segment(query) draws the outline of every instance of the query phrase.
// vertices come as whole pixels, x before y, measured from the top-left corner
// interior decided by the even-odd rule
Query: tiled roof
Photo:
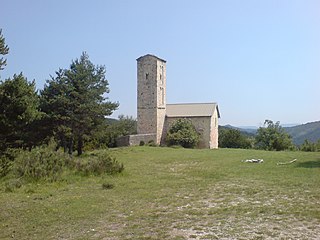
[[[220,119],[220,115],[218,107],[219,106],[215,103],[187,103],[185,104],[167,104],[166,107],[166,116],[169,117],[191,117],[208,116],[212,116],[214,113],[215,109],[217,109],[217,114]]]

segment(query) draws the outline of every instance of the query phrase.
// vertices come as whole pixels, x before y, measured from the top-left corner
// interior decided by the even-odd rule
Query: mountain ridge
[[[284,130],[292,137],[292,141],[295,145],[299,145],[303,144],[305,140],[307,140],[311,142],[317,142],[320,138],[320,121],[316,121],[314,122],[310,122],[303,124],[298,125],[294,124],[284,124],[281,126],[288,126],[288,125],[291,127],[283,127]],[[221,128],[234,129],[238,130],[242,133],[248,136],[252,137],[256,135],[258,128],[259,127],[253,128],[255,127],[237,127],[227,124],[228,125],[221,126]]]

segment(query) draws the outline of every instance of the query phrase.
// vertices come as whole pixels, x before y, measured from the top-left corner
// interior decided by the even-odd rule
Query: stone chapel
[[[120,137],[117,141],[118,146],[138,145],[142,141],[146,143],[152,141],[159,145],[164,145],[167,132],[172,124],[178,119],[183,118],[189,119],[195,127],[197,131],[200,135],[199,148],[218,148],[218,119],[220,115],[217,103],[196,103],[166,104],[166,61],[153,55],[148,54],[137,58],[137,135],[133,135]]]

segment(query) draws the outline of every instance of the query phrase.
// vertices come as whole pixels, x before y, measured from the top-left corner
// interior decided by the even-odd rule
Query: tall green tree
[[[260,127],[257,132],[257,134],[255,139],[256,143],[256,147],[260,149],[271,150],[281,151],[282,150],[288,149],[293,145],[292,143],[291,136],[285,132],[285,130],[280,126],[280,122],[273,123],[273,121],[269,120],[265,120],[264,127]]]
[[[19,75],[14,75],[12,79],[8,79],[0,83],[0,148],[3,150],[10,147],[31,147],[33,144],[31,128],[33,122],[41,117],[41,114],[38,109],[39,105],[39,98],[37,94],[34,81],[30,82],[20,73]]]
[[[45,113],[45,115],[41,122],[41,126],[45,126],[43,130],[45,136],[50,136],[54,135],[59,143],[64,149],[66,152],[70,144],[71,138],[71,121],[69,112],[72,107],[70,99],[71,86],[68,81],[65,75],[66,70],[60,69],[56,73],[55,77],[51,76],[51,79],[47,81],[47,85],[45,85],[43,90],[40,93],[40,106],[41,110]]]
[[[76,144],[78,155],[82,154],[84,142],[85,138],[90,138],[92,131],[103,122],[105,117],[111,115],[113,111],[117,109],[119,103],[109,101],[105,94],[109,92],[108,82],[105,76],[106,71],[104,66],[95,65],[89,60],[89,56],[84,51],[79,59],[72,61],[69,69],[61,69],[56,72],[56,77],[52,77],[47,83],[41,93],[41,109],[47,114],[47,118],[52,120],[53,125],[52,130],[59,135],[63,143],[69,150],[72,155],[74,142]]]
[[[5,55],[9,53],[9,49],[8,45],[5,44],[5,39],[2,34],[2,29],[0,29],[0,55]],[[2,67],[6,66],[6,58],[5,60],[2,56],[0,59],[0,70],[1,70],[5,69]]]

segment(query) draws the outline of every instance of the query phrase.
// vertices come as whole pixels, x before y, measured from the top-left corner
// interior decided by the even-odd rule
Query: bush
[[[22,183],[20,179],[12,179],[8,181],[5,184],[5,192],[13,192],[14,190],[15,189],[20,188],[22,185]]]
[[[14,161],[13,166],[13,171],[16,177],[21,178],[21,177],[25,178],[29,178],[35,180],[43,179],[51,181],[56,181],[60,176],[62,172],[65,165],[68,161],[69,156],[63,153],[58,151],[54,151],[51,147],[39,147],[35,148],[30,151],[26,151],[20,150],[17,154]]]
[[[244,136],[239,130],[235,129],[221,129],[219,133],[219,147],[224,148],[241,148],[248,149],[252,147],[250,139]]]
[[[75,165],[75,170],[78,172],[82,173],[86,176],[91,175],[100,175],[105,173],[110,174],[120,173],[124,170],[124,166],[120,163],[106,151],[98,151],[100,152],[93,153],[86,157],[77,159]]]
[[[11,171],[14,159],[15,154],[16,151],[12,149],[7,149],[6,151],[1,153],[0,156],[0,178],[5,176]]]
[[[169,130],[166,140],[168,145],[170,146],[175,145],[180,145],[183,147],[187,148],[191,148],[195,147],[198,143],[200,139],[200,137],[190,120],[184,119],[177,119],[179,120],[175,121]]]
[[[6,176],[9,172],[11,168],[12,162],[13,161],[9,160],[6,156],[1,156],[0,159],[0,178]]]
[[[158,145],[153,141],[155,140],[151,140],[149,141],[148,142],[148,146],[155,147]]]
[[[94,153],[84,155],[81,157],[73,157],[60,151],[54,151],[54,144],[50,144],[49,146],[44,146],[35,148],[30,151],[20,150],[15,150],[14,155],[12,153],[13,160],[2,154],[0,168],[2,176],[9,175],[4,189],[9,192],[20,186],[24,183],[32,182],[42,180],[50,182],[60,180],[63,173],[80,173],[86,176],[90,175],[113,174],[122,172],[124,170],[124,166],[118,162],[115,158],[111,156],[107,150],[101,150]]]
[[[317,151],[317,145],[315,143],[311,142],[306,139],[302,145],[300,147],[301,151],[309,152],[313,152]]]
[[[108,190],[109,189],[113,189],[114,187],[114,185],[109,183],[103,183],[102,185],[102,189]]]

